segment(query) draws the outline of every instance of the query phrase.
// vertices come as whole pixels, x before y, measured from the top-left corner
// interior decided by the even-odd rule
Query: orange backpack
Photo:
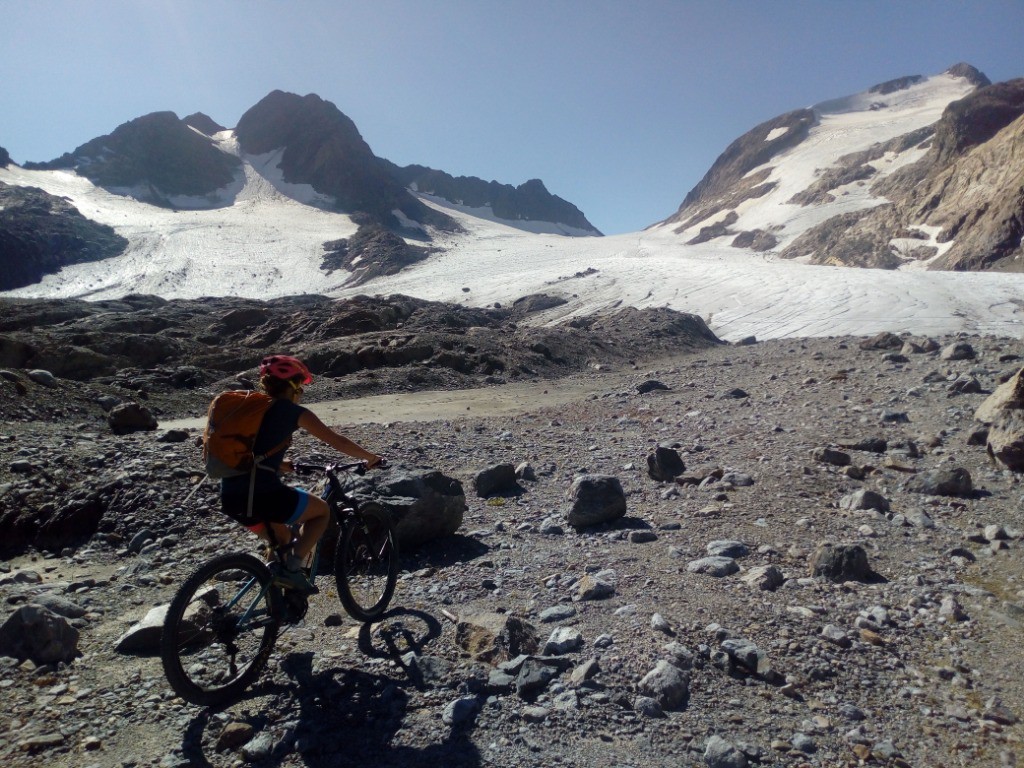
[[[214,398],[208,409],[207,422],[203,437],[203,456],[208,476],[215,479],[250,475],[250,495],[248,509],[250,515],[256,469],[271,470],[261,464],[267,457],[278,452],[290,444],[290,438],[260,455],[255,455],[254,447],[261,423],[274,399],[264,393],[243,390],[224,392]]]

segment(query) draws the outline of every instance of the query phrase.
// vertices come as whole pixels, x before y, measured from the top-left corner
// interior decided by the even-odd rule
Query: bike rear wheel
[[[272,575],[259,559],[247,554],[234,553],[216,557],[203,565],[184,582],[168,608],[161,638],[161,658],[166,676],[173,690],[186,701],[203,706],[217,705],[237,697],[253,682],[265,666],[278,634],[277,590],[271,588]]]
[[[335,575],[340,599],[345,609],[353,618],[365,622],[378,620],[387,608],[396,587],[399,564],[398,550],[390,514],[380,504],[369,502],[361,506],[354,519],[346,522],[341,530],[335,556]]]

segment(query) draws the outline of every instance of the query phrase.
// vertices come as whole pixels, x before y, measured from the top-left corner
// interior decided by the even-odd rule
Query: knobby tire
[[[359,621],[372,622],[378,620],[386,610],[395,590],[399,566],[399,555],[391,517],[385,508],[375,502],[368,502],[361,506],[354,519],[346,521],[340,531],[335,557],[335,575],[340,601],[348,614]]]
[[[266,664],[278,634],[277,590],[268,588],[273,577],[265,564],[251,554],[233,553],[216,557],[203,565],[184,582],[168,608],[161,637],[160,652],[165,674],[173,690],[186,701],[202,706],[214,706],[236,699],[256,679]]]

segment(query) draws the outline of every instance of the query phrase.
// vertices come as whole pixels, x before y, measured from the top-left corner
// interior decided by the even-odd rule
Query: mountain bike
[[[282,630],[303,620],[309,607],[307,595],[274,577],[284,565],[291,543],[276,547],[269,565],[251,554],[238,552],[217,556],[203,564],[183,583],[168,607],[161,636],[160,653],[165,674],[173,690],[182,698],[197,705],[212,706],[238,697],[261,673]],[[323,473],[327,481],[322,496],[339,526],[334,561],[334,576],[340,600],[349,616],[368,623],[382,618],[396,587],[399,562],[397,545],[391,516],[384,507],[374,501],[358,502],[345,491],[339,472],[365,473],[364,462],[345,464],[294,464],[294,470],[301,474]],[[324,535],[313,553],[309,578],[316,578]]]

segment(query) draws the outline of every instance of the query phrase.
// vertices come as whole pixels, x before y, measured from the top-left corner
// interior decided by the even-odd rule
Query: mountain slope
[[[692,244],[716,241],[814,263],[891,269],[924,265],[934,269],[1021,269],[1022,176],[1024,171],[1017,130],[1011,127],[1024,111],[1024,80],[993,85],[972,66],[960,64],[935,77],[906,77],[880,84],[863,93],[791,112],[761,124],[730,145],[673,216],[654,227],[671,230]]]

